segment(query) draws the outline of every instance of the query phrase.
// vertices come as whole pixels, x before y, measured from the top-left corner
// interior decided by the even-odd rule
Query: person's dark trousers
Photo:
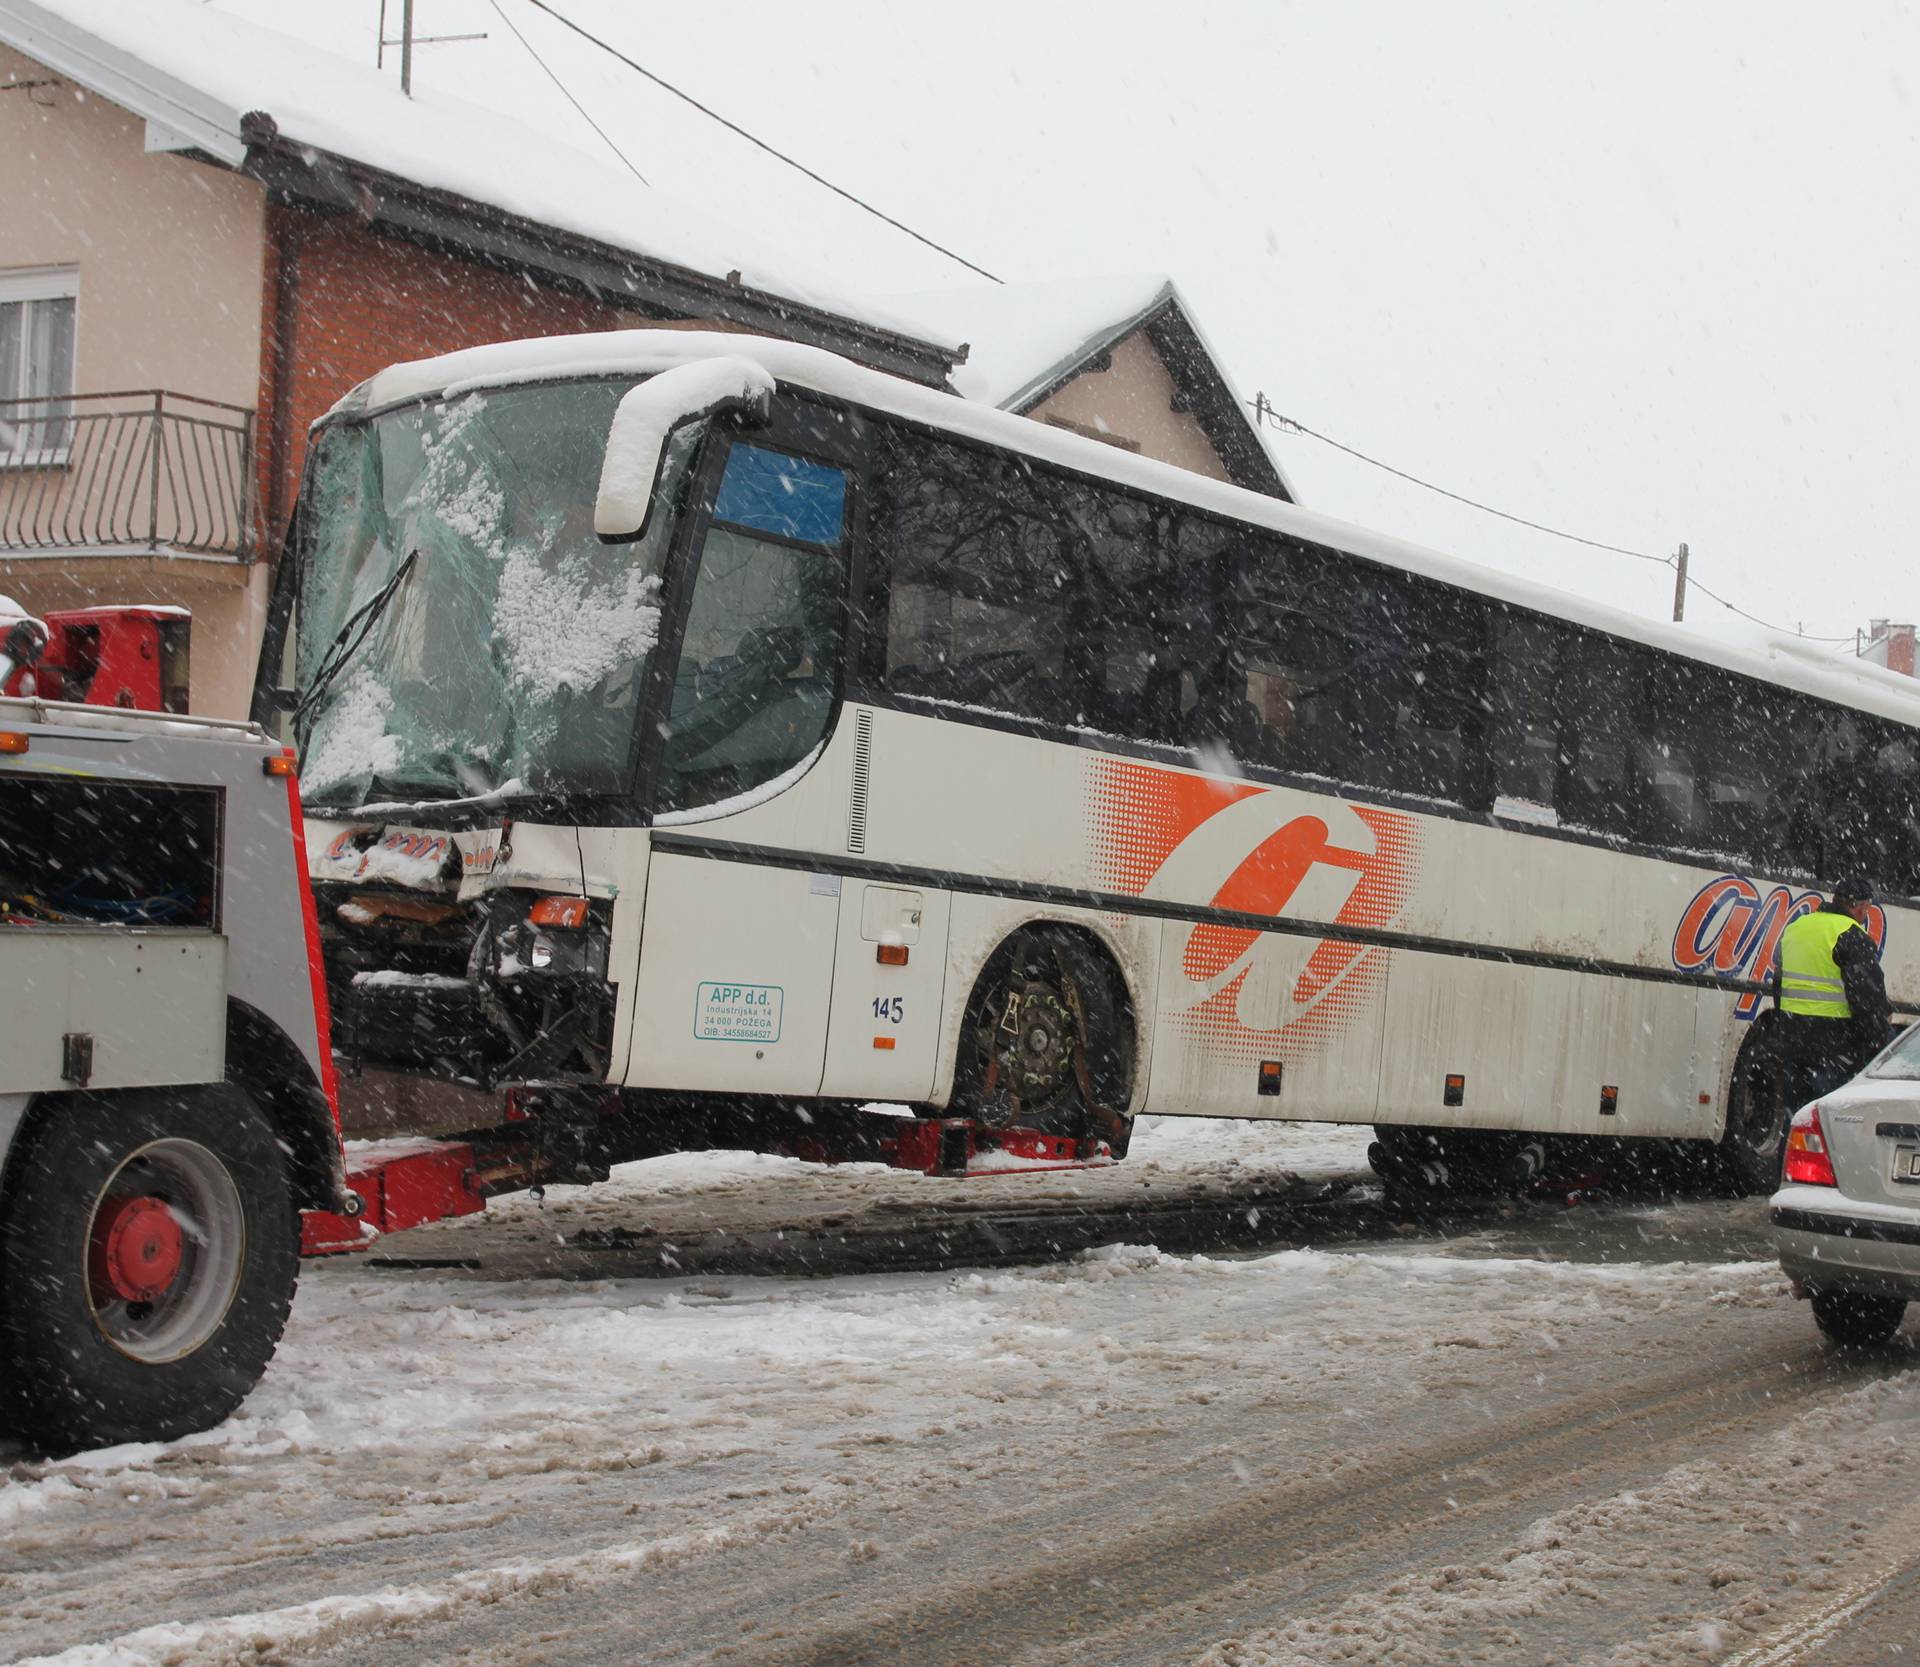
[[[1872,1053],[1863,1051],[1854,1025],[1846,1020],[1786,1015],[1785,1083],[1790,1107],[1795,1110],[1845,1084]]]

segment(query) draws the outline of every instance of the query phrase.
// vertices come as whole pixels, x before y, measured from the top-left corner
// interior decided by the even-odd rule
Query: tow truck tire
[[[298,1226],[285,1153],[266,1120],[244,1091],[225,1084],[64,1096],[38,1107],[15,1150],[0,1227],[0,1424],[49,1452],[175,1438],[211,1427],[231,1414],[260,1380],[283,1331],[298,1271]]]

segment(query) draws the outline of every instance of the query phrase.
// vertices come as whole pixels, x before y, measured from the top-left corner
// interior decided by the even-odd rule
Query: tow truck
[[[52,1450],[175,1437],[224,1419],[260,1379],[288,1314],[298,1264],[300,1211],[356,1209],[346,1186],[293,759],[257,725],[185,715],[165,640],[185,635],[177,610],[103,609],[41,622],[10,608],[0,623],[0,1143],[0,1428]]]
[[[177,608],[99,607],[36,619],[0,597],[0,1147],[0,1432],[50,1452],[181,1437],[224,1421],[262,1379],[287,1319],[302,1258],[362,1251],[390,1232],[483,1210],[489,1197],[555,1182],[605,1179],[610,1164],[674,1147],[685,1130],[636,1137],[614,1090],[525,1069],[495,1098],[474,1094],[475,1125],[451,1137],[344,1145],[329,998],[329,966],[309,872],[327,870],[327,852],[309,853],[294,754],[263,724],[187,714],[187,616]],[[762,1132],[769,1147],[828,1162],[861,1157],[935,1173],[967,1173],[984,1136],[962,1120],[821,1117]],[[1038,1168],[1082,1162],[1074,1142],[1023,1129],[993,1136],[994,1156]],[[452,846],[383,852],[388,864],[438,866]],[[405,927],[411,895],[368,892]],[[433,993],[432,977],[401,973],[402,994]],[[350,1062],[369,1044],[347,1038]]]
[[[301,1257],[361,1249],[386,1232],[481,1209],[487,1193],[525,1184],[542,1166],[466,1142],[402,1141],[345,1157],[326,986],[293,753],[259,724],[187,715],[187,612],[167,607],[99,607],[35,617],[0,597],[0,1113],[0,1431],[50,1452],[179,1437],[220,1423],[264,1374],[288,1316]]]

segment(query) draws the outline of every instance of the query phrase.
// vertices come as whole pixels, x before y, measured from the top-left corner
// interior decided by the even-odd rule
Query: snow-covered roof
[[[951,376],[954,388],[966,398],[1005,409],[1023,410],[1033,391],[1047,386],[1108,343],[1124,335],[1171,297],[1174,288],[1165,274],[1128,274],[1027,283],[985,284],[894,294],[886,299],[897,312],[920,323],[932,338],[969,344],[968,360]]]
[[[927,338],[968,344],[967,361],[951,373],[952,385],[966,398],[1014,412],[1029,410],[1100,355],[1170,308],[1201,347],[1234,411],[1231,421],[1269,465],[1290,499],[1295,494],[1277,457],[1249,413],[1250,409],[1176,283],[1163,273],[1139,273],[1069,278],[1027,283],[981,284],[889,295],[886,302],[898,313],[917,322]]]
[[[1729,644],[1501,572],[1052,427],[867,369],[834,354],[792,342],[731,333],[637,330],[538,338],[485,346],[390,367],[353,390],[328,415],[355,415],[430,396],[493,386],[596,375],[648,374],[714,357],[743,357],[758,363],[777,380],[1230,517],[1660,649],[1920,727],[1920,681],[1861,660],[1822,652],[1799,638],[1769,636],[1748,647]]]
[[[802,266],[754,237],[608,163],[489,110],[428,89],[406,97],[391,74],[190,0],[0,0],[0,40],[146,120],[149,150],[197,150],[236,168],[249,156],[241,119],[254,111],[271,116],[281,138],[544,225],[724,282],[734,273],[745,286],[949,349],[956,343],[924,334],[927,327]]]

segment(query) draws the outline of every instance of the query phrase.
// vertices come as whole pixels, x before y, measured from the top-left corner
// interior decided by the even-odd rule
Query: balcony
[[[72,555],[152,555],[240,563],[252,560],[253,413],[250,409],[167,391],[150,390],[0,401],[0,561]]]

